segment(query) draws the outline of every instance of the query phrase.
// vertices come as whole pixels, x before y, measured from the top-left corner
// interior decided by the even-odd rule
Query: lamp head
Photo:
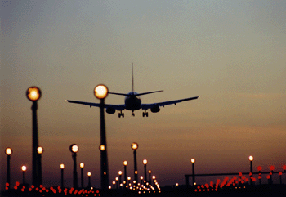
[[[39,146],[38,149],[38,154],[42,154],[43,152],[43,147]]]
[[[84,168],[84,163],[80,163],[80,168]]]
[[[95,97],[99,99],[103,99],[108,95],[108,91],[109,91],[107,87],[105,85],[101,84],[99,85],[97,85],[94,90],[94,95],[97,96]]]
[[[73,153],[77,153],[79,149],[78,146],[79,145],[73,144],[69,146],[69,150]]]
[[[248,157],[249,161],[253,161],[253,159],[254,159],[252,155],[251,155]]]
[[[122,175],[122,171],[118,171],[118,175]]]
[[[41,92],[40,88],[36,87],[29,87],[26,92],[26,94],[27,98],[31,101],[38,101],[41,97],[42,92]]]
[[[192,162],[190,163],[195,163],[195,159],[194,158],[190,160]]]
[[[62,164],[60,164],[60,168],[63,169],[65,168],[65,166],[62,162]]]
[[[100,145],[99,148],[100,151],[105,151],[105,145]]]
[[[90,177],[91,176],[91,172],[87,172],[87,176]]]
[[[145,166],[148,162],[147,159],[143,159],[143,163]]]
[[[131,145],[132,150],[137,150],[138,148],[138,144],[135,142],[134,141]]]
[[[124,162],[123,160],[123,165],[126,166],[127,166],[128,162],[125,160]]]
[[[5,154],[10,155],[12,154],[12,149],[9,147],[8,146],[5,150]]]
[[[27,168],[25,167],[27,166],[22,166],[21,169],[24,173],[25,172]]]

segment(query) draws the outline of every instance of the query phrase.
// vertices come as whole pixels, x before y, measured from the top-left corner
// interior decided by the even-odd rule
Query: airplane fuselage
[[[137,93],[135,92],[130,92],[129,91],[128,96],[125,97],[125,106],[126,110],[140,110],[141,108],[141,99],[138,95],[137,97]]]

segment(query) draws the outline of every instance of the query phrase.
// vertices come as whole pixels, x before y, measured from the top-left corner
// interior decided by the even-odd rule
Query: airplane
[[[142,114],[143,117],[148,117],[148,112],[146,111],[150,109],[151,113],[158,113],[160,110],[160,106],[170,105],[178,103],[183,101],[187,101],[194,100],[199,98],[199,96],[197,96],[181,99],[180,100],[166,101],[155,103],[147,104],[143,104],[142,105],[140,96],[141,96],[158,92],[163,92],[163,90],[150,92],[146,92],[140,93],[134,92],[134,88],[133,67],[133,63],[132,66],[132,92],[126,93],[128,94],[113,92],[108,92],[108,94],[112,94],[121,96],[125,96],[125,100],[124,104],[120,105],[105,104],[106,113],[109,114],[114,114],[116,110],[120,111],[120,113],[118,113],[118,118],[123,117],[124,119],[124,113],[121,112],[124,110],[131,110],[132,112],[132,116],[135,116],[134,111],[137,110],[145,110]],[[99,103],[86,102],[82,101],[76,101],[66,100],[70,103],[80,104],[84,105],[100,107]]]

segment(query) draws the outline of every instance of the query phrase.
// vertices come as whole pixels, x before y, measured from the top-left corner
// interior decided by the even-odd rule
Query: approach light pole
[[[252,163],[253,159],[254,159],[252,155],[251,154],[248,158],[250,162],[250,174],[249,172],[250,180],[250,185],[252,185]]]
[[[11,179],[10,162],[12,153],[12,149],[9,147],[8,146],[5,150],[5,154],[7,155],[7,180],[6,184],[7,182],[6,186],[7,184],[7,189],[10,189],[11,180],[10,177]]]
[[[23,173],[23,185],[25,185],[25,173],[27,169],[26,166],[22,166],[21,169]]]
[[[75,189],[79,188],[78,187],[78,180],[77,165],[76,158],[78,150],[79,150],[78,145],[74,144],[73,144],[69,146],[69,149],[72,153],[72,157],[74,161],[74,165],[73,178],[73,184]]]
[[[80,163],[81,173],[81,185],[82,189],[84,184],[83,183],[83,173],[84,163]]]
[[[195,176],[194,169],[195,159],[193,158],[190,160],[192,164],[192,178],[193,186],[195,186]]]
[[[38,150],[37,152],[38,146],[38,124],[37,115],[38,105],[38,101],[41,97],[42,93],[39,87],[29,87],[26,92],[26,95],[29,100],[33,102],[31,109],[32,109],[32,116],[33,122],[32,120],[33,130],[33,134],[32,141],[33,139],[32,146],[32,185],[37,186],[39,186],[39,182],[38,179],[39,175],[38,157]]]
[[[143,159],[142,163],[144,164],[144,169],[145,175],[144,179],[146,183],[147,181],[147,171],[146,167],[148,162],[147,159]]]
[[[134,181],[135,179],[137,185],[138,182],[138,175],[137,166],[136,151],[138,148],[139,147],[137,143],[135,142],[134,141],[131,145],[132,151],[133,149],[134,161]]]
[[[125,160],[124,162],[123,160],[124,170],[124,182],[125,180],[124,186],[124,188],[125,190],[127,185],[128,187],[127,178],[127,166],[128,162]]]
[[[42,185],[42,154],[44,150],[43,151],[43,147],[39,146],[38,149],[38,171],[39,169],[38,173],[39,177],[38,180],[38,184],[41,185]]]
[[[91,189],[91,172],[87,172],[88,180],[88,189]]]
[[[64,186],[64,170],[65,166],[62,162],[62,164],[60,164],[61,174],[61,187],[63,190]]]
[[[105,114],[104,110],[105,106],[105,99],[108,94],[108,89],[105,85],[99,84],[101,85],[97,85],[94,89],[94,94],[96,97],[96,98],[100,99],[100,183],[101,189],[108,189],[109,187],[109,171],[108,166],[107,147],[106,141],[105,122]]]

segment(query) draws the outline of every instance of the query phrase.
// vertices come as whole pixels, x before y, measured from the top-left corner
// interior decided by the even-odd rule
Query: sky
[[[132,176],[133,165],[132,142],[137,142],[139,146],[137,153],[139,177],[144,174],[142,160],[146,158],[148,162],[147,166],[157,178],[160,185],[185,184],[185,174],[192,174],[190,158],[196,158],[195,173],[211,173],[249,171],[248,155],[254,155],[253,167],[262,166],[262,171],[267,171],[272,164],[278,172],[286,162],[285,152],[286,148],[286,104],[286,2],[282,0],[246,0],[172,1],[168,0],[148,1],[129,0],[115,1],[74,1],[52,0],[46,1],[19,0],[1,1],[1,144],[1,189],[6,182],[6,156],[3,151],[10,146],[13,150],[11,162],[12,173],[11,178],[12,183],[22,180],[21,165],[27,165],[27,182],[31,183],[32,171],[32,121],[31,102],[26,98],[25,93],[29,86],[39,86],[43,92],[38,104],[39,145],[43,146],[43,184],[48,186],[60,184],[60,163],[65,163],[65,185],[72,186],[73,162],[68,146],[75,143],[79,145],[78,162],[85,162],[84,172],[92,171],[92,184],[99,188],[99,108],[67,103],[66,99],[93,102],[98,102],[92,92],[96,85],[103,83],[112,91],[126,93],[132,90],[132,62],[134,66],[134,84],[136,92],[164,90],[164,92],[141,96],[142,104],[200,96],[199,99],[163,107],[158,114],[149,112],[149,118],[142,118],[142,111],[136,111],[133,118],[130,111],[124,111],[125,117],[118,119],[117,113],[112,115],[106,114],[107,144],[111,183],[119,170],[123,170],[123,161],[128,160],[128,175]],[[106,99],[107,104],[123,104],[125,98],[115,95],[109,95]],[[204,184],[206,180],[202,178],[195,181]]]

